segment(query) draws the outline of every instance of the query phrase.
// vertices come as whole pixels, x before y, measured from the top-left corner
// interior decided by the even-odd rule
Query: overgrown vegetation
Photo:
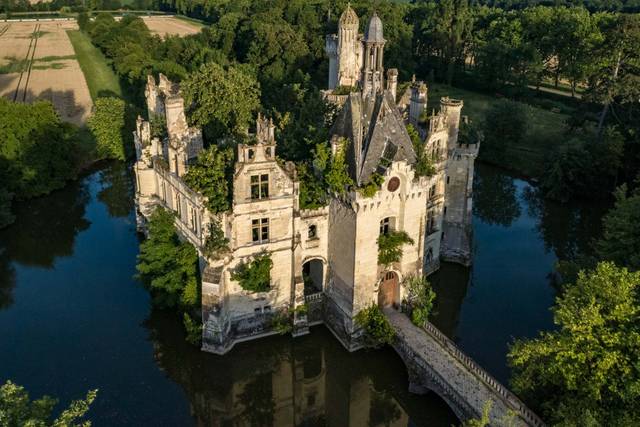
[[[405,285],[407,289],[407,301],[408,309],[412,321],[416,326],[423,327],[428,320],[433,310],[436,295],[427,279],[421,276],[410,276],[405,279]]]
[[[380,235],[377,240],[378,246],[378,264],[380,265],[387,266],[400,261],[403,253],[403,246],[406,244],[414,244],[414,240],[404,231],[389,231],[388,233]]]
[[[407,131],[412,142],[417,159],[415,167],[415,177],[426,177],[433,176],[436,171],[434,163],[433,165],[433,160],[425,151],[424,143],[413,125],[409,124],[407,127]]]
[[[346,162],[346,154],[348,147],[349,141],[343,138],[338,143],[338,147],[335,153],[331,155],[324,174],[325,180],[328,190],[332,193],[340,195],[345,194],[354,183],[349,174]]]
[[[250,262],[241,262],[231,274],[231,279],[238,282],[243,289],[250,292],[265,292],[270,289],[271,281],[271,270],[273,266],[273,262],[269,253],[264,253],[257,256]]]
[[[392,327],[382,311],[377,305],[373,304],[357,313],[354,320],[357,327],[363,329],[363,345],[368,348],[378,348],[383,346],[392,344],[395,337],[395,333]]]
[[[377,173],[373,173],[368,183],[363,186],[358,188],[358,192],[364,197],[369,198],[374,197],[380,189],[382,184],[384,183],[384,177]]]
[[[229,244],[229,240],[225,236],[224,232],[218,220],[212,218],[212,220],[208,227],[208,233],[206,237],[203,249],[205,256],[212,259],[219,259],[230,251],[228,244]]]
[[[59,400],[46,395],[38,399],[32,400],[24,387],[8,381],[0,387],[0,422],[3,427],[18,426],[60,426],[69,427],[82,426],[86,427],[91,426],[91,422],[86,420],[86,416],[97,395],[98,390],[90,390],[84,399],[74,400],[54,418],[53,412]]]
[[[192,189],[204,195],[207,199],[206,205],[211,212],[216,213],[227,211],[231,205],[231,183],[233,171],[233,163],[234,155],[231,148],[223,148],[213,145],[198,154],[197,162],[189,168],[187,172],[183,177],[184,182]]]
[[[161,308],[181,309],[187,311],[194,308],[198,308],[199,298],[197,271],[197,254],[195,248],[190,243],[181,241],[174,226],[174,214],[159,206],[150,216],[148,222],[148,237],[140,246],[137,265],[138,276],[149,290],[152,296],[154,305]]]
[[[196,346],[200,341],[199,332],[201,332],[200,309],[201,298],[198,274],[198,256],[194,246],[187,242],[180,240],[174,225],[174,214],[158,206],[148,219],[148,238],[141,243],[136,268],[138,272],[138,277],[149,291],[151,295],[153,304],[160,309],[171,309],[181,313],[186,333],[186,340]]]

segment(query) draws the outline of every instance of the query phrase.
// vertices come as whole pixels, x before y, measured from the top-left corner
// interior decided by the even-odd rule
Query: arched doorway
[[[304,294],[309,295],[324,291],[323,290],[323,282],[324,278],[323,261],[319,259],[311,259],[303,264],[302,269],[304,284]]]
[[[380,308],[397,305],[399,300],[399,284],[398,275],[392,271],[384,273],[383,279],[380,285],[378,295],[378,304]]]

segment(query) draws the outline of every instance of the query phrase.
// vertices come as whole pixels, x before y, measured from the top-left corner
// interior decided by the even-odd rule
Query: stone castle
[[[166,123],[166,136],[153,136],[150,122],[139,118],[134,132],[137,160],[134,166],[136,178],[136,204],[139,226],[144,229],[146,219],[158,205],[177,213],[175,223],[180,236],[197,247],[202,281],[203,350],[223,354],[236,343],[275,333],[272,319],[284,312],[293,314],[293,335],[306,334],[310,325],[324,323],[349,351],[361,347],[361,332],[353,320],[358,312],[372,304],[399,307],[406,295],[404,280],[411,275],[425,275],[437,270],[441,259],[469,265],[471,258],[471,210],[473,171],[479,143],[463,144],[457,142],[463,101],[441,98],[438,113],[427,114],[427,85],[414,79],[404,94],[397,94],[398,70],[382,68],[385,43],[382,20],[374,13],[363,34],[359,33],[359,18],[349,6],[339,19],[338,34],[326,38],[326,50],[330,60],[327,100],[341,105],[329,139],[333,154],[343,150],[351,179],[360,188],[376,176],[383,181],[375,195],[367,197],[355,189],[331,197],[327,206],[315,210],[301,209],[299,202],[300,185],[294,164],[278,162],[275,128],[271,121],[258,115],[253,137],[255,144],[238,144],[232,190],[232,209],[215,215],[206,208],[206,198],[188,187],[182,178],[203,147],[202,132],[187,125],[180,88],[161,74],[158,82],[150,76],[145,90],[150,117],[162,117]],[[268,291],[250,293],[231,277],[238,267],[265,253],[270,254],[273,263]],[[389,265],[378,265],[378,235],[404,231],[415,243],[403,245],[401,259]],[[211,221],[219,223],[229,243],[229,252],[219,259],[211,259],[203,251]],[[418,157],[428,156],[435,169],[429,177],[415,174]],[[411,123],[423,141],[418,154],[406,128]]]

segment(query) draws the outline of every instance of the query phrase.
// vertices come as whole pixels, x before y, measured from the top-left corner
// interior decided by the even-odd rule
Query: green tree
[[[59,400],[44,395],[41,399],[31,400],[29,394],[23,387],[8,381],[0,387],[0,425],[4,427],[21,426],[27,426],[42,427],[46,426],[63,427],[87,427],[91,425],[91,421],[82,421],[85,417],[97,395],[97,390],[89,391],[84,399],[72,401],[69,407],[65,409],[54,419],[52,413]]]
[[[213,219],[209,225],[208,230],[209,232],[205,240],[203,251],[205,255],[213,259],[220,259],[221,256],[229,252],[230,250],[228,245],[229,241],[225,236],[224,232],[218,220]]]
[[[97,152],[100,157],[121,160],[125,160],[125,149],[123,135],[125,108],[125,104],[123,100],[115,97],[101,97],[96,100],[93,113],[88,121],[88,126],[95,138]]]
[[[174,215],[163,208],[159,207],[150,215],[148,223],[148,238],[140,246],[137,265],[138,276],[150,290],[154,303],[161,308],[176,308],[180,307],[186,309],[197,307],[199,300],[198,283],[196,275],[198,258],[195,248],[190,243],[180,241],[174,226]]]
[[[482,153],[485,158],[496,160],[501,160],[505,159],[507,149],[509,145],[517,145],[522,141],[526,133],[529,121],[528,112],[523,104],[516,102],[505,100],[501,100],[493,105],[487,112],[483,125],[484,143],[482,149]]]
[[[640,316],[640,272],[633,273],[608,262],[602,262],[592,271],[580,273],[575,285],[568,286],[564,294],[557,299],[554,309],[554,321],[558,327],[556,331],[542,333],[537,339],[516,341],[510,349],[508,359],[514,372],[512,382],[514,389],[536,408],[548,422],[566,425],[582,425],[586,419],[592,419],[594,425],[637,425],[640,421],[640,333],[638,320]]]
[[[599,256],[605,260],[609,260],[636,271],[640,270],[640,188],[627,195],[627,186],[623,185],[615,191],[616,202],[614,207],[606,215],[603,220],[604,229],[603,234],[596,244],[596,249]]]
[[[0,175],[2,186],[7,193],[12,193],[20,200],[44,194],[61,187],[76,174],[80,160],[77,128],[69,124],[61,122],[51,102],[39,101],[32,104],[14,103],[0,97],[0,115],[2,119],[0,127]]]
[[[230,207],[230,190],[233,171],[233,151],[229,148],[219,148],[214,145],[198,154],[197,162],[189,168],[183,178],[185,182],[189,187],[207,197],[207,206],[213,213],[217,213],[227,211]]]
[[[185,105],[189,106],[189,114],[190,120],[194,125],[203,127],[208,138],[212,141],[223,136],[245,132],[252,120],[254,114],[259,108],[260,87],[254,76],[249,72],[247,67],[236,65],[231,65],[224,67],[215,63],[209,63],[202,66],[195,72],[189,75],[182,84],[182,88],[185,98]]]

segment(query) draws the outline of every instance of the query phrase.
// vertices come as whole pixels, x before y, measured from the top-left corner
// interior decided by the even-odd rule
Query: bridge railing
[[[545,423],[532,411],[513,393],[477,364],[474,360],[459,349],[456,344],[431,323],[426,321],[423,328],[437,341],[457,360],[470,371],[483,381],[486,385],[503,398],[518,414],[526,419],[532,426],[545,426]]]

